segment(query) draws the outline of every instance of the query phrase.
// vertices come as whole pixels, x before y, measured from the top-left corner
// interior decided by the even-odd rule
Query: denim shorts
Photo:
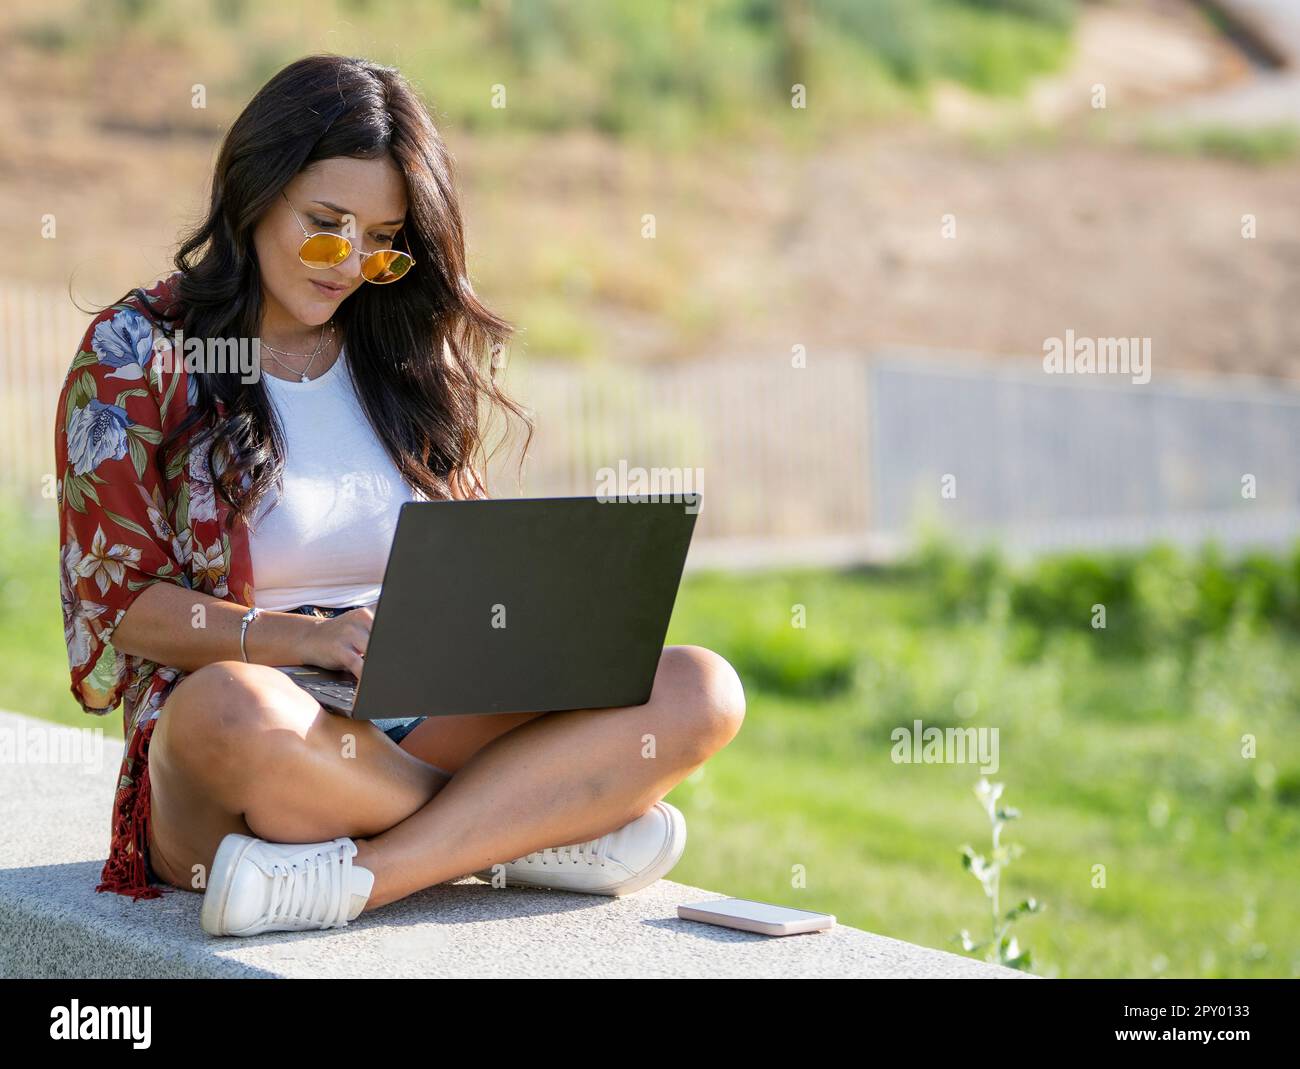
[[[422,716],[400,718],[378,719],[371,721],[396,743],[400,743],[402,739],[428,717]],[[331,618],[358,606],[332,608],[309,605],[304,605],[287,611],[314,616]]]

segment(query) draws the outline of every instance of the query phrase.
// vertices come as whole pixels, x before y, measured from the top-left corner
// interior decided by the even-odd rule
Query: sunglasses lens
[[[300,261],[305,265],[313,268],[322,269],[336,266],[347,258],[351,250],[348,240],[339,236],[320,234],[309,237],[303,242],[299,251]]]
[[[398,250],[387,250],[374,253],[363,259],[361,269],[363,277],[370,282],[378,284],[386,284],[401,278],[414,264],[413,258],[408,253]]]

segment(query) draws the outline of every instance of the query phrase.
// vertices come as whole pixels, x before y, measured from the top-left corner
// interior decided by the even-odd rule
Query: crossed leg
[[[346,835],[358,842],[357,862],[376,874],[368,911],[428,887],[549,846],[581,842],[613,831],[645,812],[737,734],[744,717],[744,691],[731,665],[712,651],[694,646],[669,646],[661,656],[649,702],[641,706],[546,713],[495,714],[428,719],[396,745],[374,725],[331,714],[274,668],[224,661],[193,672],[174,688],[154,730],[149,755],[152,805],[150,860],[158,876],[173,886],[201,890],[221,839],[232,831],[278,842],[319,842]]]

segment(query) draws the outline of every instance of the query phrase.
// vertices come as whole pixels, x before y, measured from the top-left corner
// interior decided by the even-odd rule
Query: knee
[[[668,715],[678,722],[688,742],[687,748],[694,760],[702,760],[724,747],[739,733],[745,714],[745,694],[740,678],[731,664],[716,652],[699,646],[684,645],[665,647],[656,681],[657,688],[663,680]]]
[[[222,661],[209,664],[189,674],[175,686],[160,715],[159,731],[166,725],[167,748],[173,760],[189,754],[208,766],[221,764],[225,760],[245,761],[250,750],[265,751],[268,730],[290,726],[290,707],[286,700],[285,684],[297,691],[281,674],[269,667],[232,661]]]

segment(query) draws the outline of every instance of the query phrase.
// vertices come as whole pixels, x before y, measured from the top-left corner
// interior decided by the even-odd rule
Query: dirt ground
[[[1155,370],[1185,368],[1300,378],[1300,161],[1258,166],[1154,152],[1126,133],[1141,117],[1189,94],[1250,78],[1249,66],[1189,4],[1174,0],[1134,0],[1116,7],[1086,8],[1074,60],[1065,72],[1036,86],[1023,105],[999,104],[948,88],[936,94],[932,118],[845,133],[803,155],[782,147],[706,147],[685,157],[667,157],[582,134],[493,142],[447,133],[461,170],[476,288],[494,306],[519,322],[559,242],[591,267],[575,271],[571,297],[609,359],[646,360],[787,353],[796,342],[815,352],[908,344],[1032,357],[1054,335],[1151,337]],[[0,236],[12,259],[0,276],[74,290],[86,301],[106,301],[166,269],[178,228],[201,210],[219,136],[219,120],[190,112],[183,126],[145,107],[110,107],[191,79],[164,62],[132,64],[137,75],[42,70],[39,57],[7,35],[0,38]],[[643,211],[654,211],[664,241],[652,252],[635,231]],[[54,240],[39,236],[47,212],[58,222]],[[1090,106],[1096,84],[1107,87],[1107,108]],[[1255,238],[1242,236],[1245,217],[1254,218]]]

